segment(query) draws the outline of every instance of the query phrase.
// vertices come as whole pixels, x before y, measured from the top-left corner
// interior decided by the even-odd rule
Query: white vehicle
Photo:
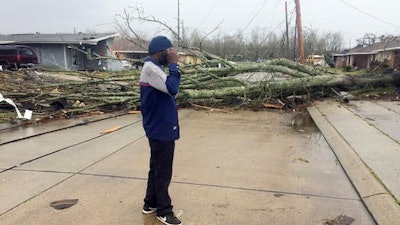
[[[325,59],[323,55],[308,55],[306,59],[306,63],[310,63],[311,65],[311,63],[316,66],[325,66],[326,64],[326,63]]]

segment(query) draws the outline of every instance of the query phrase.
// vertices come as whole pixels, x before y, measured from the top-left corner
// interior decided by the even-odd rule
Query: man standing
[[[173,214],[171,200],[168,192],[168,188],[172,177],[172,169],[175,144],[175,140],[179,139],[179,130],[177,106],[176,107],[175,96],[178,92],[180,83],[180,76],[178,64],[178,55],[172,48],[172,44],[170,40],[163,36],[158,36],[153,38],[149,44],[148,49],[149,56],[145,62],[140,75],[140,89],[141,111],[143,119],[143,126],[149,141],[151,151],[150,164],[146,194],[144,201],[143,214],[157,213],[157,218],[162,222],[168,225],[180,225],[181,221]],[[168,76],[164,70],[164,66],[168,66]]]

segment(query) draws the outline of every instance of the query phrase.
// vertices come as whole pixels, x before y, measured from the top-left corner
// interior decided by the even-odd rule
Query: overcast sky
[[[130,6],[138,5],[144,9],[144,14],[153,16],[167,23],[171,26],[176,27],[178,14],[178,0],[60,0],[16,0],[10,1],[2,0],[0,17],[0,34],[31,33],[67,33],[91,31],[102,32],[115,32],[113,22],[116,14],[121,13]],[[311,28],[320,32],[342,32],[346,45],[367,33],[400,35],[400,0],[300,0],[303,25],[304,30]],[[285,0],[180,0],[180,17],[189,32],[195,30],[207,33],[221,23],[220,31],[227,34],[233,34],[240,30],[249,35],[253,29],[257,28],[263,31],[273,31],[280,35],[285,29],[285,15],[284,10]],[[156,35],[158,30],[153,27],[141,25],[134,28],[140,31],[147,33],[149,37]],[[287,0],[291,26],[295,24],[294,0]]]

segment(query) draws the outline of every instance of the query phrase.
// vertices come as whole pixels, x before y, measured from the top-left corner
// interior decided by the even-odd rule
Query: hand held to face
[[[173,63],[177,64],[178,63],[179,57],[176,51],[171,48],[167,49],[167,57],[168,63]]]

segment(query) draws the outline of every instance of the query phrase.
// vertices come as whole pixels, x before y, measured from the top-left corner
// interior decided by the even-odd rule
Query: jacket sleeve
[[[179,66],[173,63],[169,65],[169,76],[159,67],[154,64],[150,62],[146,62],[142,70],[140,77],[140,81],[148,84],[154,88],[167,94],[174,95],[178,93],[180,83],[180,79]]]
[[[180,80],[179,66],[176,64],[173,63],[169,64],[169,77],[168,75],[165,83],[169,94],[171,95],[175,95],[177,94],[179,90]]]

